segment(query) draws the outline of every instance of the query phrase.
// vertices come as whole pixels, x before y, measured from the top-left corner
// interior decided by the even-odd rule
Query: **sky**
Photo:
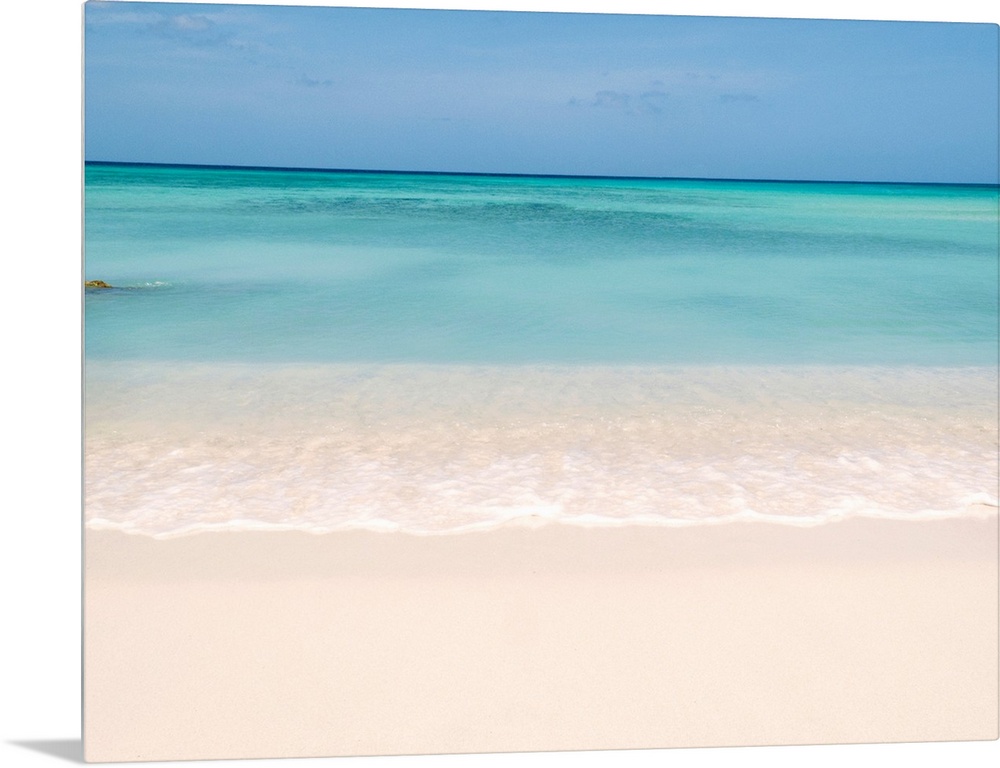
[[[997,183],[998,26],[992,24],[772,19],[232,5],[95,2],[85,5],[85,159],[108,161],[495,173],[976,183]]]

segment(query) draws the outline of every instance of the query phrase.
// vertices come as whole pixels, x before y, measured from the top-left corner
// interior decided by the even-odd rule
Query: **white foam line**
[[[998,514],[998,499],[977,498],[964,510],[926,510],[918,512],[897,512],[878,510],[831,510],[823,514],[803,516],[766,514],[745,510],[732,514],[698,518],[673,518],[654,516],[619,518],[590,514],[571,516],[558,516],[550,512],[538,514],[527,511],[500,519],[464,524],[441,529],[421,529],[384,519],[355,520],[331,526],[278,523],[241,519],[212,523],[193,523],[165,531],[150,531],[132,522],[115,522],[100,517],[87,521],[86,527],[92,530],[114,530],[130,534],[143,535],[160,540],[211,532],[266,532],[297,531],[316,535],[357,530],[384,533],[402,533],[419,536],[439,536],[492,531],[506,527],[523,527],[538,528],[554,524],[589,528],[660,527],[672,528],[739,523],[760,523],[785,525],[797,527],[815,527],[857,518],[916,522],[955,519],[986,519]]]

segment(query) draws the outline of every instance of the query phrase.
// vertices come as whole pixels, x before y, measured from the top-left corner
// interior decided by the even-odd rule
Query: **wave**
[[[832,508],[820,513],[805,515],[768,514],[746,509],[735,513],[697,518],[648,515],[629,517],[617,517],[595,514],[563,515],[556,509],[547,507],[527,508],[488,520],[458,524],[442,528],[427,528],[411,523],[380,518],[350,520],[327,524],[238,519],[215,522],[189,522],[176,527],[158,530],[133,520],[119,522],[97,517],[86,522],[87,528],[97,531],[107,530],[146,536],[160,540],[212,532],[297,532],[319,535],[350,531],[364,531],[376,533],[400,533],[418,536],[442,536],[486,532],[515,527],[539,528],[554,525],[590,528],[617,528],[638,527],[673,528],[738,524],[770,524],[810,528],[857,519],[866,519],[914,522],[962,519],[987,519],[998,514],[998,499],[983,493],[968,497],[965,508],[950,510],[926,510],[915,512],[858,508]]]
[[[321,533],[355,529],[433,535],[489,530],[507,525],[684,526],[747,522],[812,527],[855,517],[924,520],[997,514],[996,370],[600,369],[367,366],[300,367],[91,365],[87,370],[85,492],[88,526],[165,537],[212,530],[294,530]]]

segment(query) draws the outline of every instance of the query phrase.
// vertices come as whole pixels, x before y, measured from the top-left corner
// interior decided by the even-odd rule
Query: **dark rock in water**
[[[108,289],[113,287],[105,282],[101,280],[93,280],[85,282],[85,288],[94,289]]]

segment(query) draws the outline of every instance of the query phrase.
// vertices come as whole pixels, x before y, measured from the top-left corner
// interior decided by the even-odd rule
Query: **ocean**
[[[88,164],[85,170],[85,278],[114,286],[85,292],[85,515],[88,525],[164,537],[206,530],[285,529],[324,532],[354,528],[433,534],[483,530],[507,524],[692,525],[742,520],[815,526],[857,515],[908,519],[997,514],[998,189],[976,186],[527,177]]]

